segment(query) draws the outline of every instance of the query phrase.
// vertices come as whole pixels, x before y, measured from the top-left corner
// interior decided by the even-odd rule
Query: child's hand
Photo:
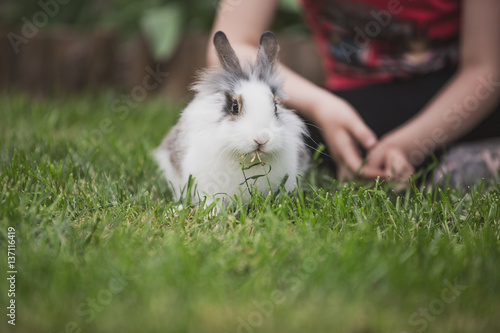
[[[325,100],[320,101],[316,104],[314,112],[314,122],[322,129],[322,133],[326,142],[328,150],[338,167],[337,177],[342,178],[350,178],[361,171],[365,177],[374,178],[382,174],[384,170],[376,168],[362,168],[363,161],[359,146],[369,149],[373,147],[377,144],[377,138],[373,132],[363,121],[354,109],[347,103],[331,95],[327,95]]]
[[[394,181],[405,181],[414,173],[414,169],[403,150],[395,146],[391,146],[383,140],[369,152],[366,165],[367,168],[377,168],[383,170],[383,177],[387,178]]]

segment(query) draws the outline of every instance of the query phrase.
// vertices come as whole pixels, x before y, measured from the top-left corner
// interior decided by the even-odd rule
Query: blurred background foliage
[[[44,29],[67,27],[68,28],[85,30],[104,29],[109,29],[117,32],[120,37],[125,39],[142,32],[148,42],[156,59],[168,60],[175,50],[182,36],[187,32],[209,32],[220,0],[69,0],[65,0],[66,4],[60,4],[55,0],[1,0],[0,5],[0,27],[9,28],[21,29],[26,20],[33,22],[33,16],[42,11],[48,13],[50,17]],[[297,0],[281,0],[272,28],[275,32],[299,34],[304,34],[308,31],[300,17],[301,14]],[[228,5],[236,7],[244,0],[230,0]],[[52,10],[55,14],[51,15]]]

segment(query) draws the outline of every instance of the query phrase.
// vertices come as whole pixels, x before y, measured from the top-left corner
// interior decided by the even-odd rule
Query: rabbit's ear
[[[268,66],[273,67],[277,61],[278,54],[279,48],[278,42],[276,36],[272,32],[268,31],[261,35],[258,52],[257,59],[257,63],[264,68]]]
[[[213,42],[220,62],[224,69],[232,73],[241,74],[242,70],[238,59],[226,36],[222,31],[218,31],[214,36]]]

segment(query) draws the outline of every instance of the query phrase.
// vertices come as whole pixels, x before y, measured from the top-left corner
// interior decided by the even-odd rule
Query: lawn
[[[397,194],[382,182],[369,184],[341,183],[313,167],[302,187],[278,200],[270,196],[254,196],[249,204],[241,203],[214,216],[202,208],[176,209],[178,203],[171,202],[167,185],[149,154],[174,122],[183,104],[155,98],[142,102],[136,107],[116,107],[118,94],[33,101],[15,94],[0,96],[0,209],[1,332],[247,332],[338,332],[342,333],[465,332],[500,332],[500,185],[491,183],[466,190],[413,185]],[[8,242],[15,243],[15,263],[8,267]],[[8,308],[15,299],[15,326],[9,325]],[[15,296],[8,292],[12,266],[15,270]]]

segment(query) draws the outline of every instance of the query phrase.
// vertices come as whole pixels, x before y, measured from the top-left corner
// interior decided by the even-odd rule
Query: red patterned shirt
[[[397,78],[406,78],[416,75],[428,73],[449,67],[455,67],[458,59],[458,37],[460,26],[460,0],[301,0],[307,22],[314,34],[325,66],[327,78],[326,83],[327,88],[334,90],[349,89],[377,83],[387,82]]]

